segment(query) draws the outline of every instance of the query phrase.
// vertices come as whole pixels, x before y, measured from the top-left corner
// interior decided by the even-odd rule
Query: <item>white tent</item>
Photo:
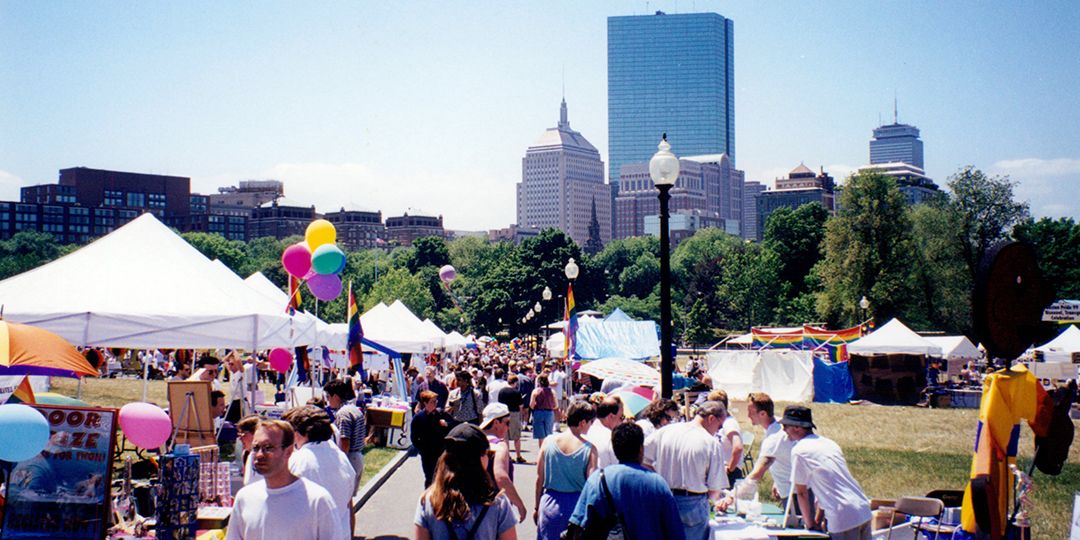
[[[965,336],[962,335],[958,336],[928,336],[924,338],[942,348],[942,357],[948,360],[955,360],[964,361],[977,360],[981,357],[980,350]]]
[[[445,348],[450,352],[455,352],[467,347],[469,342],[463,335],[456,331],[452,331],[446,335]]]
[[[848,345],[848,352],[854,354],[873,354],[877,353],[920,354],[932,356],[942,356],[942,347],[915,333],[900,321],[894,318],[870,334]]]
[[[548,337],[545,343],[549,356],[556,358],[560,358],[565,356],[565,336],[563,332],[557,332]]]
[[[417,334],[423,337],[429,341],[433,348],[442,348],[445,340],[445,333],[433,323],[427,324],[413,313],[401,300],[396,300],[387,307],[396,316],[411,327],[416,329]]]
[[[327,323],[306,311],[302,311],[295,314],[295,318],[312,321],[315,334],[310,344],[324,346],[336,350],[345,350],[347,337],[347,326],[342,323],[343,330]],[[271,300],[275,306],[283,310],[287,308],[289,301],[289,295],[273,283],[260,272],[256,272],[244,279],[247,286]]]
[[[1070,325],[1067,329],[1054,339],[1040,346],[1035,348],[1035,350],[1042,353],[1046,362],[1071,362],[1073,353],[1080,353],[1080,330],[1074,325]]]
[[[813,360],[811,351],[773,349],[758,351],[736,350],[715,350],[707,352],[707,371],[713,381],[713,387],[725,390],[731,400],[745,400],[751,392],[766,392],[776,401],[806,402],[813,399]]]
[[[227,279],[198,251],[150,214],[144,214],[110,234],[60,259],[0,282],[0,299],[6,319],[45,328],[78,345],[135,348],[239,348],[251,350],[302,345],[303,325],[281,310],[268,311],[251,298],[256,294],[240,282]]]
[[[400,311],[394,310],[382,303],[378,303],[359,318],[366,338],[370,339],[398,352],[426,354],[432,352],[435,347],[432,339],[428,337],[429,331],[414,315],[411,320],[400,316]]]

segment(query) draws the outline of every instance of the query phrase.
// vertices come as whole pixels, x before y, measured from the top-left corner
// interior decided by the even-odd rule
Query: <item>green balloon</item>
[[[344,266],[345,258],[345,254],[335,244],[324,244],[315,249],[312,255],[312,267],[316,273],[322,275],[333,274],[337,272]]]

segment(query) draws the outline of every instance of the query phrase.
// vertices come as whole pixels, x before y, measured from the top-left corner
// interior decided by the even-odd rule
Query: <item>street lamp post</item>
[[[674,360],[672,349],[671,279],[670,262],[669,218],[668,205],[670,198],[670,190],[676,182],[680,167],[679,160],[670,150],[670,145],[666,140],[666,132],[658,146],[658,150],[649,163],[650,176],[659,191],[660,215],[660,272],[661,346],[661,396],[670,399],[673,393],[672,384],[674,369]]]
[[[864,294],[859,302],[859,306],[860,306],[862,310],[863,314],[862,320],[864,324],[867,319],[867,313],[870,306],[870,302]]]

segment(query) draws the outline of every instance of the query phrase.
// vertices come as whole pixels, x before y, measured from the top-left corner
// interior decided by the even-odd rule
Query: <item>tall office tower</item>
[[[906,163],[924,170],[923,149],[923,144],[919,137],[920,133],[919,129],[914,126],[898,123],[896,110],[894,106],[894,124],[881,126],[873,130],[873,137],[869,143],[870,165],[890,163]]]
[[[740,230],[742,238],[746,240],[755,240],[758,238],[757,223],[757,198],[767,187],[760,182],[753,181],[751,182],[745,182],[742,195],[742,205],[741,228]]]
[[[647,161],[655,153],[662,134],[666,133],[676,155],[726,154],[735,162],[733,21],[715,13],[668,14],[658,11],[654,15],[608,17],[608,81],[609,177],[614,197],[619,189],[620,175],[623,165]]]
[[[611,240],[611,189],[604,181],[603,162],[596,148],[579,133],[570,128],[566,103],[563,99],[560,109],[560,119],[557,126],[546,130],[534,144],[528,148],[522,162],[522,181],[517,184],[517,226],[524,228],[556,228],[562,230],[580,245],[585,245],[589,235],[588,229],[593,216],[594,204],[603,244]]]

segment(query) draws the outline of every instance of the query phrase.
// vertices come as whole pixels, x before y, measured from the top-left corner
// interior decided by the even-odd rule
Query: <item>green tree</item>
[[[785,298],[798,296],[808,291],[805,279],[813,266],[821,259],[821,246],[825,232],[825,224],[829,216],[827,210],[818,202],[801,205],[797,208],[780,208],[773,212],[767,219],[763,240],[765,246],[778,255],[781,265],[779,277],[782,282],[790,284]]]
[[[978,169],[968,166],[949,178],[947,185],[952,193],[951,210],[959,215],[959,226],[957,230],[960,240],[961,253],[967,265],[973,281],[979,264],[984,254],[996,243],[1006,239],[1014,226],[1029,218],[1028,204],[1014,201],[1014,187],[1018,184],[1006,176],[988,176]]]
[[[75,250],[77,246],[72,245],[66,246],[59,244],[51,234],[34,231],[22,231],[17,233],[10,239],[0,242],[0,279],[4,279],[24,272],[52,261]]]
[[[711,322],[712,318],[708,310],[706,303],[702,300],[698,298],[694,303],[685,319],[683,338],[686,343],[695,344],[710,345],[715,339],[715,334]]]
[[[659,261],[659,243],[658,238],[650,236],[642,236],[610,241],[599,254],[591,259],[598,274],[604,276],[605,282],[605,294],[610,295],[619,295],[624,296],[634,294],[621,288],[623,284],[621,277],[625,270],[639,261],[644,254],[650,254],[654,260]],[[639,293],[643,288],[639,286],[635,288]],[[647,290],[651,292],[651,287]]]
[[[643,298],[647,297],[659,285],[660,277],[660,262],[656,256],[649,252],[643,252],[632,265],[625,267],[618,277],[619,289],[620,294]]]
[[[656,321],[659,325],[660,319],[660,311],[659,294],[657,290],[644,298],[632,297],[634,296],[627,297],[616,295],[610,296],[605,303],[601,306],[600,311],[607,313],[613,312],[617,307],[635,319]],[[673,311],[673,316],[677,312]]]
[[[728,252],[725,256],[717,291],[720,300],[726,328],[747,328],[773,322],[782,287],[779,280],[781,265],[779,258],[774,252],[755,243],[732,243],[727,246]]]
[[[915,255],[912,259],[912,276],[913,308],[907,312],[906,319],[917,325],[940,329],[953,333],[970,333],[972,325],[971,318],[971,278],[965,263],[958,255],[961,251],[960,240],[956,233],[959,227],[959,216],[949,210],[947,204],[919,204],[908,210],[912,226],[912,243]]]
[[[894,179],[877,173],[857,173],[849,178],[842,192],[840,212],[827,222],[823,258],[819,263],[818,275],[821,279],[823,291],[818,298],[818,312],[828,323],[850,325],[859,321],[862,314],[857,302],[865,295],[871,303],[871,312],[881,323],[896,316],[909,306],[908,290],[911,252],[911,224],[906,212],[906,202]]]
[[[416,273],[421,269],[427,267],[441,268],[442,266],[450,263],[450,257],[446,242],[443,238],[435,236],[429,236],[416,239],[412,244],[412,257],[405,260],[405,266],[411,272]]]
[[[434,314],[434,301],[426,285],[421,278],[409,273],[405,268],[391,268],[373,285],[365,297],[363,303],[365,311],[375,306],[377,302],[391,303],[396,300],[400,300],[407,306],[420,318],[431,318]]]
[[[1029,219],[1021,223],[1014,229],[1013,236],[1018,240],[1029,242],[1034,246],[1046,282],[1056,288],[1056,299],[1080,299],[1080,226],[1070,218],[1060,218],[1056,220],[1042,218],[1037,221]]]
[[[243,241],[229,240],[219,234],[199,232],[188,232],[181,235],[185,240],[210,260],[218,259],[229,268],[239,274],[246,258]]]

